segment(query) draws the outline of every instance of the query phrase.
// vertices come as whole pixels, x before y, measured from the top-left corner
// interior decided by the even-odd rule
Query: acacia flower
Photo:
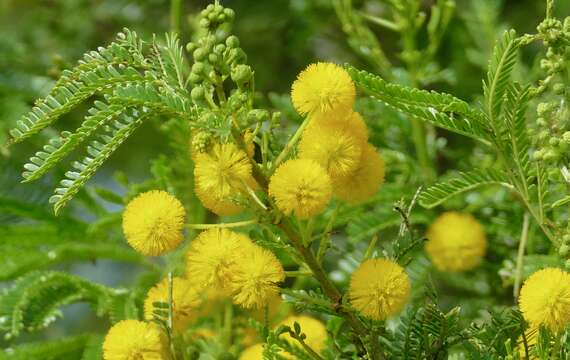
[[[274,198],[277,206],[284,214],[289,215],[293,213],[300,219],[307,219],[322,212],[330,200],[332,192],[331,180],[328,174],[318,163],[313,160],[307,159],[296,159],[287,161],[278,168],[270,179],[269,190],[270,196]]]
[[[305,343],[313,350],[317,353],[319,353],[325,348],[328,335],[325,325],[320,321],[311,317],[302,315],[294,315],[288,317],[280,323],[277,327],[281,325],[288,326],[292,329],[294,329],[294,323],[297,322],[301,328],[301,332],[306,335]],[[291,343],[295,342],[287,333],[280,335],[287,338]],[[292,358],[291,356],[285,356],[287,358]]]
[[[220,215],[226,215],[235,214],[243,209],[232,201],[232,199],[244,189],[244,183],[251,183],[251,165],[247,154],[232,143],[227,143],[223,144],[217,143],[212,146],[208,151],[194,154],[195,166],[194,170],[195,184],[195,190],[196,194],[205,207]]]
[[[169,360],[168,349],[166,343],[166,339],[157,324],[133,320],[124,320],[117,323],[110,329],[105,338],[103,345],[103,358],[106,360],[128,360],[132,359],[149,360]]]
[[[544,326],[553,332],[557,333],[564,329],[570,322],[570,274],[558,268],[545,268],[534,273],[525,281],[521,290],[519,300],[519,305],[525,320],[529,323],[531,327],[537,327]]]
[[[186,271],[187,277],[197,284],[199,288],[215,288],[226,294],[231,291],[230,285],[235,272],[236,267],[252,249],[254,245],[250,239],[246,236],[223,228],[216,228],[207,230],[199,234],[191,243],[186,256]]]
[[[364,145],[368,140],[369,134],[368,129],[361,115],[357,112],[351,110],[347,112],[337,112],[330,114],[315,114],[311,116],[309,124],[307,125],[307,129],[314,127],[333,126],[339,130],[349,132],[358,138]]]
[[[241,354],[238,360],[264,360],[263,353],[264,349],[264,345],[261,343],[248,347]]]
[[[480,223],[472,215],[455,212],[446,212],[439,216],[429,227],[426,235],[428,239],[425,248],[436,268],[442,271],[458,272],[470,270],[478,266],[485,255],[487,246],[487,242],[484,230]]]
[[[173,322],[174,330],[178,332],[185,330],[189,323],[197,317],[197,310],[201,303],[201,298],[196,288],[191,281],[180,277],[174,277],[172,286],[173,316]],[[152,320],[154,316],[153,313],[155,309],[153,303],[158,302],[168,303],[169,299],[168,284],[168,279],[164,279],[148,291],[144,304],[144,315],[146,320]]]
[[[352,275],[349,287],[349,299],[352,306],[364,315],[372,318],[376,320],[384,320],[388,317],[399,313],[403,308],[409,299],[411,287],[409,279],[403,268],[395,262],[387,259],[371,259],[363,262],[359,267]]]
[[[344,201],[351,203],[358,203],[367,200],[377,192],[380,185],[384,182],[385,172],[385,165],[383,159],[373,146],[367,143],[363,148],[358,166],[350,175],[345,177],[335,178],[333,182],[333,187],[335,196]]]
[[[362,151],[363,140],[356,133],[342,125],[325,123],[307,127],[303,133],[299,146],[299,158],[303,158],[315,160],[318,163],[326,170],[333,181],[337,178],[349,176],[354,172],[359,165]]]
[[[254,244],[248,252],[244,254],[235,268],[231,281],[231,285],[234,302],[246,308],[260,308],[277,295],[277,283],[282,282],[285,278],[285,273],[281,264],[272,252],[266,249]]]
[[[300,114],[304,115],[312,113],[319,114],[328,114],[336,112],[345,112],[352,108],[355,100],[356,91],[355,86],[349,74],[341,67],[332,63],[325,63],[321,62],[310,65],[298,75],[292,86],[291,96],[294,107]]]
[[[129,202],[123,214],[123,218],[122,225],[124,234],[128,243],[136,250],[142,254],[156,256],[173,249],[178,246],[183,239],[183,235],[185,212],[183,205],[175,197],[164,191],[152,190],[141,194]]]

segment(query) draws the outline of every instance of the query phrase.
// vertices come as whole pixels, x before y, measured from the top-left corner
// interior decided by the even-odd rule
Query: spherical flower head
[[[183,231],[185,223],[185,211],[182,203],[173,196],[164,191],[153,190],[141,194],[129,202],[123,214],[123,231],[127,241],[135,250],[145,255],[156,256],[173,249],[177,247],[183,239]]]
[[[271,251],[254,244],[244,257],[239,260],[235,267],[234,273],[231,280],[231,286],[233,294],[233,299],[235,303],[246,308],[260,308],[269,302],[278,293],[277,284],[285,280],[285,272],[280,262]]]
[[[292,329],[294,329],[294,323],[297,322],[301,328],[301,332],[306,335],[305,343],[316,352],[319,353],[325,348],[328,335],[325,325],[320,321],[311,317],[302,315],[297,316],[295,315],[288,317],[279,324],[280,325],[288,326]],[[295,343],[288,333],[281,334],[281,336],[286,338],[290,343]],[[293,357],[282,354],[289,359],[293,359]]]
[[[260,343],[261,344],[256,344],[245,349],[241,354],[239,358],[239,360],[264,360],[263,353],[264,349],[264,345]]]
[[[364,315],[377,320],[383,320],[400,312],[409,300],[411,287],[410,281],[404,269],[394,261],[386,259],[372,259],[364,261],[352,275],[349,287],[349,300],[353,307]]]
[[[224,229],[217,228],[204,231],[194,239],[191,243],[186,256],[186,268],[187,278],[192,280],[200,288],[215,288],[224,293],[231,292],[230,284],[235,273],[235,269],[238,264],[254,246],[252,242],[247,236]]]
[[[347,111],[349,112],[337,112],[330,114],[315,114],[310,117],[310,122],[307,126],[307,129],[314,127],[325,126],[333,126],[342,131],[349,132],[359,139],[364,145],[368,140],[369,135],[367,126],[362,117],[359,113],[352,110]]]
[[[168,360],[170,359],[165,337],[160,328],[156,324],[133,320],[124,320],[117,323],[110,329],[105,338],[103,345],[103,356],[104,360]]]
[[[352,174],[348,176],[334,179],[333,186],[335,196],[344,201],[351,203],[357,203],[365,201],[377,193],[379,186],[384,182],[385,174],[385,165],[383,159],[373,146],[368,143],[364,145],[358,166]]]
[[[570,324],[570,274],[558,268],[545,268],[534,273],[525,281],[521,290],[519,300],[519,306],[526,321],[533,327],[537,327],[544,326],[554,333],[558,333]]]
[[[251,181],[251,165],[247,154],[232,143],[222,144],[218,143],[213,145],[207,152],[198,153],[194,155],[195,166],[194,170],[195,184],[195,190],[197,195],[202,202],[204,206],[221,215],[225,215],[241,208],[238,206],[229,208],[228,204],[231,204],[233,198],[243,190],[245,183]]]
[[[331,179],[325,170],[318,163],[313,160],[307,159],[296,159],[287,161],[278,168],[270,179],[269,190],[270,196],[275,199],[276,205],[284,214],[289,215],[294,214],[300,219],[306,219],[316,215],[322,212],[330,200],[332,193]]]
[[[174,277],[172,287],[173,313],[173,324],[175,332],[179,333],[185,330],[190,323],[196,319],[198,307],[201,305],[201,299],[197,288],[193,283],[186,279],[179,277]],[[152,288],[149,291],[144,302],[144,313],[145,319],[151,321],[154,317],[153,313],[155,309],[153,303],[158,302],[168,303],[169,299],[168,283],[168,279],[164,279]]]
[[[487,246],[487,242],[484,230],[480,223],[472,215],[455,212],[446,212],[439,216],[429,227],[426,235],[428,239],[425,248],[433,263],[439,271],[457,272],[468,271],[478,266],[485,255]]]
[[[355,100],[356,91],[355,86],[348,72],[338,65],[331,63],[321,63],[310,64],[306,69],[301,72],[293,84],[291,93],[293,105],[298,112],[303,115],[310,114],[330,114],[336,112],[345,112],[351,109]]]
[[[361,154],[364,143],[360,137],[355,133],[341,126],[325,123],[307,127],[303,133],[299,146],[299,158],[312,159],[321,165],[327,172],[333,181],[338,178],[350,176],[356,170],[360,163]]]

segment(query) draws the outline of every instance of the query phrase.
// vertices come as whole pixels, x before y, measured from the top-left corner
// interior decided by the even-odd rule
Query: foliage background
[[[8,139],[8,131],[19,117],[31,109],[34,100],[46,94],[63,69],[72,67],[85,51],[109,43],[124,26],[136,31],[144,39],[169,30],[169,0],[3,0],[0,4],[0,145]],[[238,0],[222,2],[236,11],[235,31],[256,73],[256,89],[272,95],[259,100],[282,109],[293,123],[298,120],[290,109],[286,95],[297,73],[309,63],[318,60],[332,60],[340,63],[349,62],[359,68],[370,69],[349,47],[330,1],[278,0],[267,1]],[[445,36],[436,62],[448,70],[448,79],[433,85],[440,91],[445,91],[469,102],[477,102],[482,82],[496,37],[506,28],[516,28],[519,33],[532,32],[544,16],[544,3],[534,0],[458,0],[456,13]],[[479,273],[480,286],[475,294],[459,285],[466,279],[448,279],[442,290],[443,309],[448,309],[459,300],[472,307],[508,304],[512,297],[497,275],[505,267],[504,260],[512,258],[522,221],[522,208],[513,206],[505,191],[493,189],[472,194],[464,199],[457,199],[446,205],[451,208],[462,208],[476,213],[488,229],[492,250],[485,266],[489,270]],[[47,199],[56,177],[49,176],[40,184],[19,184],[20,165],[49,138],[50,130],[18,146],[0,148],[0,233],[6,224],[25,220],[7,211],[12,201],[35,204],[47,212],[51,212]],[[150,159],[166,150],[165,137],[157,136],[156,124],[145,124],[98,172],[90,183],[124,193],[125,189],[111,176],[117,170],[121,170],[135,183],[149,178]],[[403,154],[413,154],[413,145],[409,140],[409,125],[398,115],[366,100],[358,103],[373,131],[372,140],[377,147],[391,149]],[[438,149],[437,172],[442,175],[450,169],[469,169],[474,163],[491,165],[492,159],[480,151],[466,138],[438,130],[432,145]],[[99,260],[80,264],[63,264],[56,267],[111,286],[128,285],[136,276],[138,268],[110,260]],[[108,328],[108,323],[98,318],[84,305],[72,305],[65,308],[66,315],[46,331],[21,337],[17,341],[27,341],[33,338],[57,338],[61,335]],[[388,174],[388,184],[381,194],[386,201],[398,200],[400,187],[417,182],[412,164],[397,161]],[[365,215],[348,228],[347,247],[378,225],[379,210],[371,208],[369,218]],[[183,44],[191,40],[197,13],[208,1],[184,1]],[[399,40],[393,32],[379,27],[372,27],[386,53],[396,66],[403,66],[396,56]],[[522,56],[514,78],[528,76],[537,65],[532,61],[541,48],[528,46]],[[84,107],[67,114],[58,124],[58,129],[75,128],[88,108]],[[66,212],[86,221],[93,221],[95,212],[73,205]],[[541,236],[531,237],[531,246],[539,253],[546,251],[547,246]],[[570,3],[559,0],[556,10],[558,18],[570,14]],[[419,211],[415,220],[421,225],[436,216],[434,211]],[[373,9],[380,4],[375,1],[355,1],[356,6]],[[111,212],[121,208],[107,202],[100,204]],[[489,9],[488,13],[477,13],[474,8]],[[9,344],[0,338],[2,348]],[[432,3],[425,0],[426,8]]]

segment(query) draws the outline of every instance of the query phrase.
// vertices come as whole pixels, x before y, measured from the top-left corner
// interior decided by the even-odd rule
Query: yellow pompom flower
[[[356,92],[355,86],[349,74],[341,67],[332,63],[316,63],[310,65],[298,75],[292,86],[291,96],[294,107],[300,114],[305,115],[310,113],[325,114],[348,111],[354,104]]]
[[[246,308],[260,308],[278,294],[277,284],[285,280],[285,272],[280,262],[271,251],[254,244],[248,252],[244,254],[235,268],[231,281],[234,302]]]
[[[299,146],[299,158],[311,159],[316,161],[326,170],[333,181],[337,178],[349,176],[359,167],[363,144],[362,139],[350,129],[333,124],[322,124],[307,127],[303,133]]]
[[[373,146],[368,143],[363,147],[358,166],[352,174],[348,176],[334,179],[333,186],[335,196],[344,201],[351,203],[358,203],[367,200],[377,192],[380,185],[384,182],[385,172],[385,165],[383,159]]]
[[[247,154],[232,143],[218,144],[213,145],[207,152],[197,153],[194,155],[195,165],[194,171],[195,183],[195,190],[196,194],[205,207],[220,215],[228,215],[238,213],[242,208],[234,204],[231,200],[244,189],[244,183],[251,183],[251,165]]]
[[[176,332],[184,331],[189,324],[197,317],[197,312],[201,302],[201,298],[196,288],[191,281],[180,277],[174,277],[172,289],[173,311],[173,325]],[[154,308],[153,303],[158,302],[168,303],[169,299],[168,286],[168,279],[164,279],[148,291],[144,303],[144,315],[146,320],[152,321]]]
[[[394,261],[386,259],[371,259],[363,262],[359,267],[352,275],[349,287],[349,300],[353,307],[364,315],[372,318],[376,320],[384,320],[388,317],[399,313],[407,303],[410,295],[411,285],[408,276],[403,268]]]
[[[123,320],[114,325],[109,331],[106,336],[103,345],[103,356],[104,360],[130,360],[134,359],[141,360],[170,360],[166,339],[158,325],[135,320]]]
[[[487,242],[484,230],[480,223],[472,215],[455,212],[446,212],[439,216],[429,227],[426,235],[428,239],[425,248],[435,266],[441,271],[458,272],[470,270],[478,266],[485,255],[487,246]]]
[[[218,289],[223,293],[231,292],[230,285],[235,272],[235,268],[252,249],[255,246],[247,236],[224,229],[217,228],[204,231],[197,236],[191,243],[186,256],[186,268],[187,278],[192,280],[199,288],[213,288]]]
[[[185,211],[183,205],[175,197],[164,191],[153,190],[141,194],[129,202],[123,214],[123,219],[122,223],[123,231],[128,243],[136,250],[145,255],[156,256],[173,249],[177,247],[183,239],[183,232],[185,221]]]
[[[330,178],[326,171],[314,160],[306,159],[296,159],[287,161],[278,168],[270,179],[269,190],[270,196],[275,199],[276,205],[284,214],[289,215],[293,213],[300,219],[307,219],[322,212],[330,200],[332,192],[332,187]]]
[[[319,354],[325,347],[328,336],[325,325],[320,321],[311,317],[302,315],[298,316],[294,315],[288,317],[280,323],[277,327],[281,325],[289,326],[292,329],[294,329],[294,323],[297,322],[301,328],[301,332],[306,335],[305,343],[313,350]],[[289,337],[291,336],[285,333],[280,336],[287,338],[292,344],[297,342]],[[293,359],[289,355],[284,357]]]
[[[545,268],[534,273],[525,281],[521,290],[519,300],[519,306],[525,320],[529,323],[531,327],[537,327],[544,326],[554,333],[559,332],[570,324],[570,274],[558,268]]]
[[[361,140],[362,144],[365,144],[368,140],[369,135],[367,127],[361,115],[357,112],[351,110],[345,113],[343,112],[337,112],[330,114],[318,114],[312,115],[307,126],[307,129],[314,127],[333,126],[342,131],[349,132]]]
[[[264,346],[264,345],[260,343],[261,344],[256,344],[245,349],[241,354],[239,358],[239,360],[264,360],[263,356]]]

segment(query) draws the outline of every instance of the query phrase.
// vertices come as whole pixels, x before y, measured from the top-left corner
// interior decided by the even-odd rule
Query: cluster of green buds
[[[562,241],[558,251],[561,258],[566,258],[565,267],[570,269],[570,259],[568,259],[570,254],[570,228],[566,228],[566,232],[562,237]]]
[[[534,95],[543,95],[543,100],[538,104],[536,126],[532,134],[536,150],[533,155],[534,160],[544,162],[550,165],[548,176],[551,181],[560,181],[562,176],[558,166],[565,166],[568,162],[567,154],[570,147],[570,110],[569,106],[570,96],[570,88],[563,82],[564,73],[567,69],[566,65],[570,59],[570,52],[566,50],[570,45],[570,17],[566,18],[563,24],[559,19],[548,17],[537,27],[538,35],[547,47],[546,55],[541,61],[540,65],[546,76],[534,90]]]

